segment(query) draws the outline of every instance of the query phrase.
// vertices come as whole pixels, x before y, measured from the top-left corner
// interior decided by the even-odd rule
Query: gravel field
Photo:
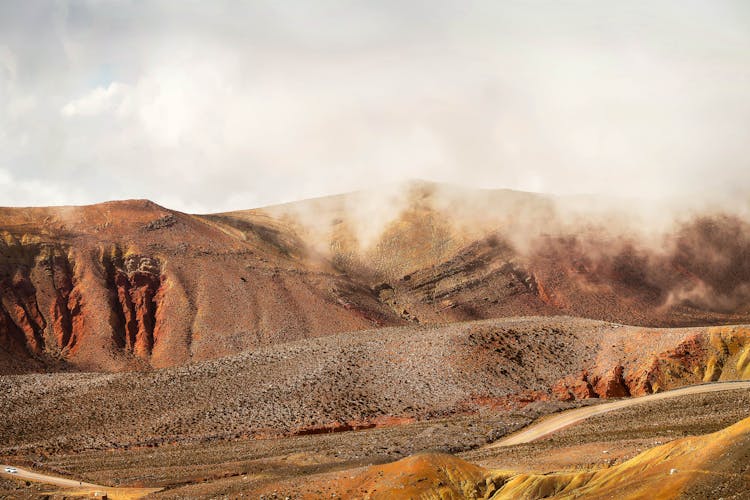
[[[435,327],[392,328],[338,335],[267,347],[232,357],[175,368],[144,372],[111,374],[89,373],[32,374],[0,377],[0,412],[7,417],[0,424],[0,454],[110,449],[167,444],[320,432],[389,424],[396,417],[402,421],[431,419],[476,412],[496,404],[514,405],[516,396],[532,390],[546,395],[562,371],[591,363],[594,350],[585,348],[588,339],[618,330],[608,323],[562,318],[481,321]]]

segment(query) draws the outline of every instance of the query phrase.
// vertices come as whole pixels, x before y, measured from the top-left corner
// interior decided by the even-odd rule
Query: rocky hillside
[[[236,353],[252,347],[340,332],[404,323],[365,286],[336,271],[320,259],[303,260],[305,245],[274,227],[273,221],[260,221],[241,232],[204,218],[170,211],[147,201],[128,201],[84,207],[37,209],[0,209],[0,374],[54,367],[109,371],[154,366],[169,366]]]
[[[222,439],[335,432],[497,410],[516,410],[533,401],[565,401],[638,395],[710,380],[730,380],[750,377],[750,329],[743,327],[660,329],[635,327],[571,318],[530,318],[510,320],[491,320],[434,326],[399,327],[340,334],[268,346],[231,357],[146,372],[32,374],[0,377],[0,409],[0,454],[117,448]]]
[[[750,225],[738,216],[711,212],[668,224],[654,237],[637,230],[641,219],[620,211],[576,212],[566,200],[509,191],[466,190],[418,182],[400,190],[356,193],[248,211],[200,216],[175,212],[146,201],[123,201],[83,207],[0,208],[0,373],[74,369],[112,371],[172,366],[234,354],[247,349],[344,332],[411,324],[436,324],[527,315],[569,315],[647,326],[686,326],[750,322]]]

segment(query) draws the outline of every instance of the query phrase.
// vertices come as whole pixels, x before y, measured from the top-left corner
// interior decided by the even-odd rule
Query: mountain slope
[[[17,371],[19,356],[30,360],[26,367],[73,365],[84,369],[107,370],[172,365],[235,353],[254,346],[402,322],[378,302],[369,289],[334,271],[323,262],[303,262],[297,253],[306,249],[294,240],[281,241],[274,228],[260,225],[252,229],[253,239],[233,233],[205,218],[169,211],[144,200],[90,206],[41,209],[0,209],[0,297],[0,371]]]
[[[170,366],[229,355],[257,347],[349,331],[417,323],[434,324],[525,315],[570,315],[648,326],[684,326],[750,322],[750,225],[738,216],[710,213],[665,226],[658,238],[633,230],[640,220],[636,214],[600,210],[575,212],[568,201],[529,193],[462,189],[418,182],[397,190],[354,193],[253,210],[200,216],[175,212],[141,199],[80,207],[32,208],[0,208],[0,373],[68,369],[115,371]]]

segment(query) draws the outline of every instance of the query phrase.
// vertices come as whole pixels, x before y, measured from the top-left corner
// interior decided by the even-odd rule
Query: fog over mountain
[[[740,198],[750,187],[745,131],[750,123],[750,94],[746,91],[750,68],[750,9],[745,2],[426,2],[165,2],[33,1],[0,4],[0,206],[92,203],[109,199],[148,198],[166,206],[192,212],[211,212],[254,207],[420,178],[475,187],[507,188],[559,194],[588,193],[650,199],[707,195],[724,200]]]

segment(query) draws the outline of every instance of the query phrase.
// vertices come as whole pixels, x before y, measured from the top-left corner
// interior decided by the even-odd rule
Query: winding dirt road
[[[740,389],[750,389],[750,381],[729,381],[689,386],[669,391],[634,398],[630,398],[602,404],[570,410],[548,417],[518,432],[486,446],[485,449],[503,447],[535,441],[567,427],[582,421],[590,417],[623,408],[660,400],[668,399],[682,396],[712,392]]]
[[[160,490],[160,488],[115,488],[48,475],[35,472],[25,469],[3,464],[0,467],[0,476],[23,481],[31,481],[43,483],[66,488],[72,488],[80,491],[92,493],[96,492],[105,493],[111,498],[140,498],[149,494]],[[6,467],[12,467],[16,469],[17,473],[9,473],[5,472]]]
[[[41,482],[67,488],[85,488],[101,490],[107,489],[106,487],[90,483],[82,482],[75,480],[56,477],[38,473],[21,468],[15,467],[18,471],[15,473],[8,473],[4,472],[6,467],[14,467],[10,465],[0,465],[0,472],[3,476],[14,479]]]

